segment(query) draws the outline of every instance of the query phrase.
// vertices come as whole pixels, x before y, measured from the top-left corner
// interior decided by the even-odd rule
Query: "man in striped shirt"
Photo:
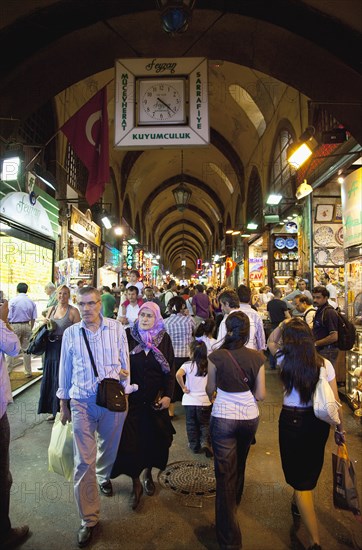
[[[63,336],[60,363],[58,396],[60,400],[60,415],[62,424],[72,420],[74,441],[74,493],[81,521],[81,526],[78,532],[78,546],[82,548],[90,542],[93,529],[99,521],[100,503],[97,485],[104,496],[112,496],[112,486],[110,480],[110,474],[117,452],[127,412],[113,412],[96,404],[97,383],[105,378],[112,378],[120,381],[128,393],[133,389],[129,384],[130,377],[128,344],[124,328],[120,322],[101,316],[101,297],[99,291],[92,287],[84,287],[78,290],[77,301],[81,313],[82,321],[66,329]],[[82,332],[84,328],[98,372],[98,380],[95,376]],[[68,403],[70,399],[70,410]]]

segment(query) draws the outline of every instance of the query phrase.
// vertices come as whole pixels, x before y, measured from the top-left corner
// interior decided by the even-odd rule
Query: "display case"
[[[349,404],[357,417],[362,417],[362,261],[361,248],[348,252],[348,260],[346,264],[347,313],[348,317],[355,325],[357,331],[355,344],[352,350],[346,352],[346,396]]]
[[[288,234],[280,234],[274,235],[273,250],[274,268],[273,272],[274,288],[279,288],[284,289],[287,283],[288,278],[296,276],[298,269],[298,262],[299,258],[298,251],[298,242],[296,236],[286,233]]]

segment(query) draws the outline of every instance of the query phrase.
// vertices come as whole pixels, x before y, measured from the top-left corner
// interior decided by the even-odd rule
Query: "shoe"
[[[109,497],[113,496],[113,489],[112,484],[110,480],[106,481],[99,485],[99,486],[101,493],[106,496]]]
[[[203,446],[202,448],[201,446],[200,452],[203,453],[201,452],[205,453],[205,454],[207,458],[211,458],[215,455],[213,455],[213,451],[207,446]]]
[[[293,502],[291,504],[291,512],[294,517],[299,517],[301,516],[297,505]]]
[[[132,510],[136,510],[138,508],[143,491],[142,485],[139,479],[140,478],[137,478],[133,479],[133,490],[131,496],[131,502]]]
[[[39,367],[38,366],[37,371],[43,371],[43,367]]]
[[[17,528],[11,528],[7,535],[6,534],[4,538],[0,538],[0,546],[2,550],[11,549],[11,550],[25,540],[29,533],[29,525],[25,525]]]
[[[148,477],[144,479],[143,483],[145,491],[145,493],[149,496],[153,496],[155,492],[155,485],[153,481],[152,477]]]
[[[55,416],[51,414],[47,416],[46,421],[49,421],[50,422],[55,420]]]
[[[24,373],[26,378],[32,378],[32,373]]]
[[[83,527],[82,525],[78,531],[77,536],[78,547],[82,548],[88,545],[91,539],[93,530],[94,527],[89,527],[85,525]]]
[[[316,543],[311,546],[307,548],[309,549],[307,550],[322,550],[322,547],[318,544]]]

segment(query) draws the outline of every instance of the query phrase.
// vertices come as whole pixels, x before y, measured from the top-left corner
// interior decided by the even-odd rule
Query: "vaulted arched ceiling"
[[[29,0],[22,2],[3,0],[0,23],[0,48],[3,53],[0,86],[0,136],[6,141],[16,125],[67,88],[72,87],[64,102],[57,103],[58,115],[64,121],[69,115],[68,97],[77,98],[80,105],[102,86],[113,79],[115,59],[134,58],[206,56],[209,62],[210,146],[184,150],[184,167],[181,171],[179,149],[136,151],[111,150],[112,165],[120,187],[119,198],[127,201],[122,207],[133,225],[138,218],[143,243],[152,242],[159,252],[170,254],[164,260],[171,271],[179,268],[178,258],[185,236],[191,240],[187,261],[191,263],[201,250],[209,250],[219,235],[219,224],[226,226],[225,215],[232,213],[232,222],[242,218],[240,210],[244,210],[250,173],[244,173],[252,155],[260,148],[260,130],[249,117],[245,97],[250,97],[258,109],[272,141],[274,119],[281,99],[290,99],[291,114],[298,111],[298,96],[293,89],[326,106],[360,143],[362,139],[360,52],[361,4],[358,0],[345,2],[310,0],[242,0],[197,0],[188,32],[173,38],[162,32],[155,1],[119,2],[112,0]],[[190,204],[182,215],[176,208],[171,191],[181,180],[186,181],[192,192]],[[114,86],[108,86],[109,116],[112,136],[114,121]],[[263,151],[258,171],[263,185],[269,161],[269,151]],[[301,131],[299,117],[292,121],[297,135]]]

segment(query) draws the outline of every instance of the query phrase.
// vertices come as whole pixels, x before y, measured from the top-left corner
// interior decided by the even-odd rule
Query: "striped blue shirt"
[[[59,387],[56,396],[61,399],[86,399],[96,394],[98,381],[108,378],[119,379],[120,368],[130,370],[128,342],[125,331],[121,323],[113,319],[105,318],[101,315],[101,325],[95,333],[86,328],[84,321],[77,323],[66,329],[63,335],[59,371]],[[83,335],[80,330],[84,327],[95,362],[99,378],[95,378],[91,362]],[[130,375],[122,381],[123,387],[130,384]]]

